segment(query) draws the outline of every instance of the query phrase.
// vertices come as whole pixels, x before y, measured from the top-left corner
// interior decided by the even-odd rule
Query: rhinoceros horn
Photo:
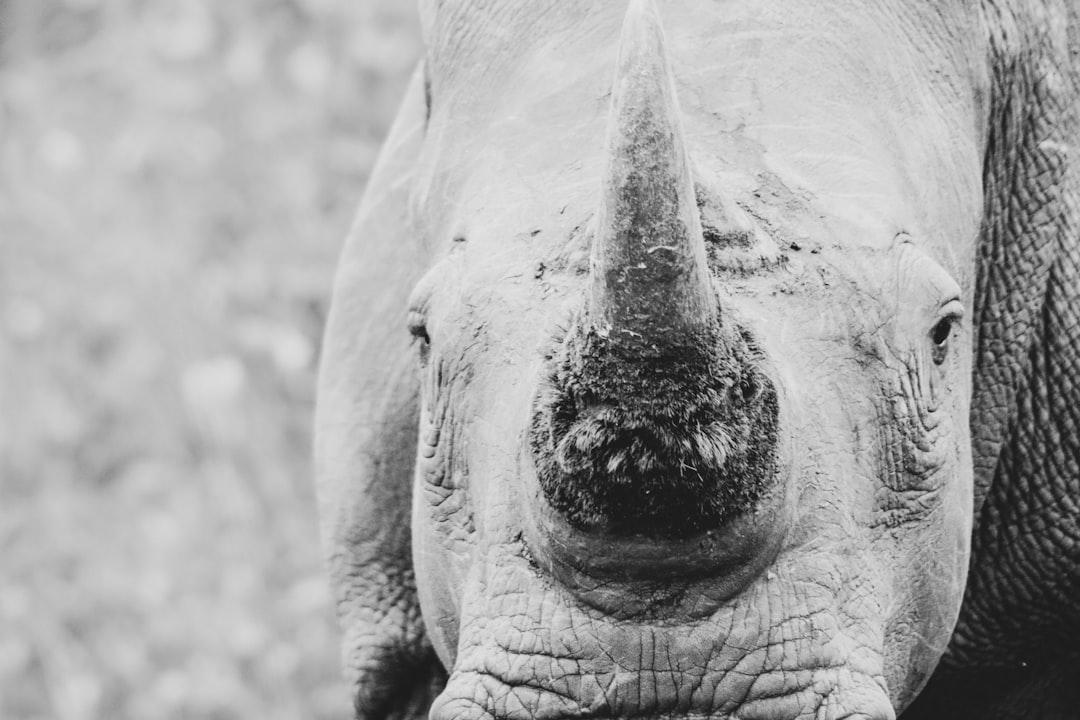
[[[676,98],[658,14],[652,0],[631,0],[622,32],[607,139],[607,153],[587,295],[580,315],[553,356],[547,379],[541,385],[529,439],[541,489],[555,515],[578,529],[607,536],[681,537],[716,528],[754,507],[774,477],[777,418],[776,394],[748,347],[749,331],[722,311],[712,283]],[[561,548],[567,546],[564,532],[551,530]]]
[[[648,342],[681,344],[715,327],[719,311],[707,264],[705,245],[684,141],[674,83],[659,16],[652,0],[631,0],[621,35],[607,134],[607,162],[602,182],[596,234],[592,249],[589,315],[594,327],[617,342],[624,334]]]

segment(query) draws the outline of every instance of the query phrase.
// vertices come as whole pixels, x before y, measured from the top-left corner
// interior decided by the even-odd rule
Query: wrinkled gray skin
[[[709,367],[750,368],[775,392],[776,438],[761,493],[748,493],[720,520],[688,502],[687,523],[716,521],[704,535],[650,519],[682,511],[667,491],[638,515],[595,494],[611,478],[537,480],[546,460],[529,440],[557,385],[559,359],[586,364],[574,349],[599,313],[596,246],[610,229],[608,193],[618,132],[612,97],[624,2],[424,2],[422,15],[427,48],[364,199],[337,277],[319,388],[317,466],[323,536],[345,636],[344,659],[360,718],[432,716],[433,720],[572,717],[859,718],[914,718],[1080,717],[1080,436],[1080,12],[1073,1],[658,2],[697,211],[685,227],[701,221],[719,313],[705,318],[753,358],[704,347]],[[631,393],[581,412],[639,412],[649,393],[649,367],[632,358]],[[729,430],[750,412],[719,402]],[[575,497],[599,510],[574,514]]]

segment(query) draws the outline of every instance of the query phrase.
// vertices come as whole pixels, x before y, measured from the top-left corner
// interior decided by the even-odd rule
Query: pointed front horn
[[[607,161],[602,184],[597,229],[591,257],[590,318],[597,331],[617,342],[631,337],[648,342],[684,343],[716,328],[718,308],[707,264],[705,245],[681,125],[680,114],[660,20],[653,0],[631,0],[622,28],[607,134]]]

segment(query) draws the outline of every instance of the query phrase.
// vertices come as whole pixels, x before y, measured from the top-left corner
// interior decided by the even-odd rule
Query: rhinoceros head
[[[628,10],[610,3],[441,3],[425,9],[426,57],[424,117],[409,129],[418,154],[401,184],[410,199],[410,234],[429,268],[411,293],[408,324],[421,380],[411,518],[413,562],[424,625],[409,642],[426,634],[450,676],[431,709],[432,720],[585,717],[892,718],[918,691],[943,652],[960,608],[971,534],[970,322],[975,246],[981,214],[982,77],[969,54],[951,50],[945,40],[961,33],[970,11],[846,3],[812,9],[800,3],[672,3],[632,0]],[[390,525],[370,537],[401,534]]]

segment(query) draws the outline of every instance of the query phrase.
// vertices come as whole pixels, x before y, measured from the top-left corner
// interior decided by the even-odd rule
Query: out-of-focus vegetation
[[[318,343],[337,251],[419,48],[412,0],[6,0],[0,7],[0,320],[4,335],[0,356],[0,719],[346,718],[349,700],[339,677],[338,636],[321,565],[310,477],[310,427]]]

